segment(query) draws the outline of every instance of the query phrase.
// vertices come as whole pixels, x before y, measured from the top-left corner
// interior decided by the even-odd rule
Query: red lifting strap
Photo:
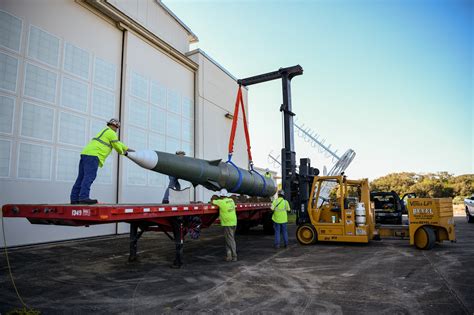
[[[229,161],[233,153],[234,140],[235,136],[238,119],[239,109],[239,103],[242,108],[243,117],[243,121],[245,134],[246,139],[249,162],[252,163],[251,147],[249,134],[245,110],[242,93],[242,87],[239,85],[234,111],[232,126],[229,142]]]

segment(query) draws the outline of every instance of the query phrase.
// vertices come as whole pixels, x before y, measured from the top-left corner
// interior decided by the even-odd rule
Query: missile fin
[[[222,188],[220,184],[219,186],[219,183],[215,182],[216,181],[207,180],[206,184],[204,185],[203,186],[209,189],[216,191],[221,189]]]
[[[214,160],[208,161],[210,165],[216,166],[220,165],[218,164],[221,163],[222,159],[216,159],[218,160]]]

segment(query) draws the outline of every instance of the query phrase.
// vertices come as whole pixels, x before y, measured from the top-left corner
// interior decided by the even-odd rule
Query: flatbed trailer
[[[184,239],[188,233],[193,237],[198,236],[201,228],[208,228],[219,216],[219,210],[217,206],[207,203],[193,203],[189,204],[110,204],[80,205],[62,204],[7,204],[2,206],[3,216],[7,218],[26,218],[33,224],[44,224],[74,226],[87,226],[99,224],[116,223],[124,222],[130,224],[130,248],[129,261],[135,261],[137,257],[138,241],[145,231],[164,232],[169,238],[175,242],[176,253],[173,265],[179,268],[182,264]],[[270,213],[271,202],[246,202],[244,203],[236,203],[236,209],[238,225],[248,227],[263,224],[265,228],[271,222]]]

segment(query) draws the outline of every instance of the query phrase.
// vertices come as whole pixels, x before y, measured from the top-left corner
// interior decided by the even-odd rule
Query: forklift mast
[[[319,175],[319,170],[311,167],[309,159],[301,159],[299,175],[296,170],[296,155],[294,147],[294,133],[293,116],[296,115],[292,112],[291,93],[291,79],[296,76],[303,74],[303,68],[299,65],[283,68],[276,71],[238,80],[238,85],[247,86],[278,79],[282,79],[283,104],[279,107],[283,115],[284,146],[281,151],[282,181],[282,186],[285,193],[285,199],[289,201],[292,209],[296,210],[298,219],[298,223],[309,222],[309,218],[307,214],[307,202],[309,199],[309,193],[312,181],[315,175]]]

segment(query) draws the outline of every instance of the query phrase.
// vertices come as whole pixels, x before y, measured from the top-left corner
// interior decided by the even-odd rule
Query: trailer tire
[[[245,221],[239,221],[236,228],[236,234],[243,235],[248,234],[249,230],[250,230],[250,226],[249,222]]]
[[[436,234],[433,228],[432,228],[428,226],[422,226],[415,232],[414,239],[415,246],[419,249],[425,250],[429,250],[433,248],[435,244],[436,240]]]
[[[304,223],[306,224],[299,225],[297,229],[296,234],[297,239],[300,244],[305,245],[315,244],[317,241],[317,232],[312,224],[308,223]]]
[[[273,224],[272,215],[271,213],[267,213],[263,219],[263,231],[265,235],[273,235],[274,233],[274,228]]]

